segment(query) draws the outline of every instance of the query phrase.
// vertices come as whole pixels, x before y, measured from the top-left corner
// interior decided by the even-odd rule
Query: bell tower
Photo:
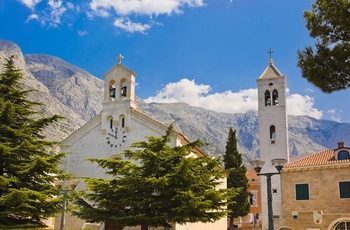
[[[260,160],[265,161],[264,167],[262,168],[261,173],[266,173],[277,172],[271,161],[274,159],[282,158],[289,161],[288,128],[286,108],[286,76],[281,74],[279,70],[275,67],[271,56],[272,52],[270,49],[270,59],[267,67],[260,77],[256,80],[258,87],[258,108],[259,130]],[[278,219],[282,218],[281,185],[280,175],[275,175],[271,177],[272,197],[272,202],[273,214],[275,222],[275,227],[278,227]],[[264,176],[261,180],[262,217],[263,224],[262,229],[267,229],[268,223],[267,192],[267,184]]]
[[[117,57],[118,63],[113,67],[103,76],[104,80],[103,105],[102,103],[102,126],[101,124],[102,133],[105,134],[106,130],[110,129],[115,126],[120,126],[124,128],[128,131],[130,131],[131,126],[131,110],[137,108],[135,100],[135,78],[136,74],[131,70],[123,66],[121,62],[124,56],[120,55]]]

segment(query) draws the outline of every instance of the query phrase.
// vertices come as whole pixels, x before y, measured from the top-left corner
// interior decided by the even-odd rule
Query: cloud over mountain
[[[196,84],[194,80],[182,79],[178,82],[173,82],[168,84],[155,96],[147,98],[145,101],[149,103],[153,102],[160,103],[169,103],[184,102],[197,107],[201,107],[210,110],[227,113],[244,113],[250,110],[257,110],[258,104],[257,89],[247,89],[236,92],[232,92],[231,90],[220,93],[210,93],[211,89],[210,85]],[[313,98],[307,95],[293,94],[287,96],[287,111],[288,115],[306,115],[318,119],[322,118],[322,111],[320,111],[314,107],[314,102]]]

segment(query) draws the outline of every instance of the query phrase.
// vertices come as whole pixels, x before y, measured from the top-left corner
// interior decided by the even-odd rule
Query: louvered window
[[[340,198],[350,198],[350,182],[348,181],[344,182],[339,182],[339,186]]]
[[[309,200],[309,184],[296,184],[296,188],[295,186],[296,192],[296,200]]]

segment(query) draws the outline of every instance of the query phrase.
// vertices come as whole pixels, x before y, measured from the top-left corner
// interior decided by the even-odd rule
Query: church
[[[63,168],[68,174],[72,174],[79,178],[87,177],[96,178],[106,178],[105,170],[94,165],[85,159],[90,158],[119,158],[123,159],[122,151],[129,147],[133,143],[141,141],[145,141],[147,136],[159,137],[164,135],[168,127],[146,115],[138,108],[135,99],[135,85],[136,73],[122,65],[121,61],[123,57],[119,55],[117,64],[113,67],[103,76],[104,80],[102,112],[63,141],[60,147],[61,152],[69,153],[63,163]],[[227,225],[225,217],[213,223],[199,223],[175,224],[174,229],[179,230],[226,230]],[[85,223],[85,221],[72,216],[66,212],[64,222],[64,229],[110,229],[102,223],[97,224],[89,223]],[[191,142],[185,136],[175,131],[169,144],[171,146],[180,146]],[[193,150],[193,156],[197,157],[205,155],[199,150]],[[60,217],[57,217],[55,223],[55,229],[59,229],[59,225],[61,221]],[[222,179],[221,188],[226,188],[226,180]],[[84,188],[82,181],[77,188],[79,190]],[[123,229],[137,229],[139,228],[126,227]]]

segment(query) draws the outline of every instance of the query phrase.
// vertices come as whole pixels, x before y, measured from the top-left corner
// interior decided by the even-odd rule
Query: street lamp
[[[278,172],[270,173],[260,173],[261,170],[265,162],[264,161],[256,160],[250,162],[250,163],[254,168],[254,169],[257,173],[258,176],[266,176],[267,180],[267,190],[268,210],[268,229],[270,230],[274,230],[273,210],[272,207],[272,199],[271,182],[271,178],[273,175],[280,174],[280,172],[287,161],[286,159],[273,159],[272,161],[272,165],[274,165]]]
[[[70,184],[70,190],[69,187],[62,188],[62,187],[65,182],[64,180],[58,180],[54,181],[55,186],[59,191],[59,192],[63,194],[63,200],[62,209],[60,226],[60,230],[63,230],[64,226],[64,218],[66,203],[66,199],[68,192],[73,191],[76,187],[80,181],[77,179],[70,179],[72,180],[68,180],[69,186]]]

